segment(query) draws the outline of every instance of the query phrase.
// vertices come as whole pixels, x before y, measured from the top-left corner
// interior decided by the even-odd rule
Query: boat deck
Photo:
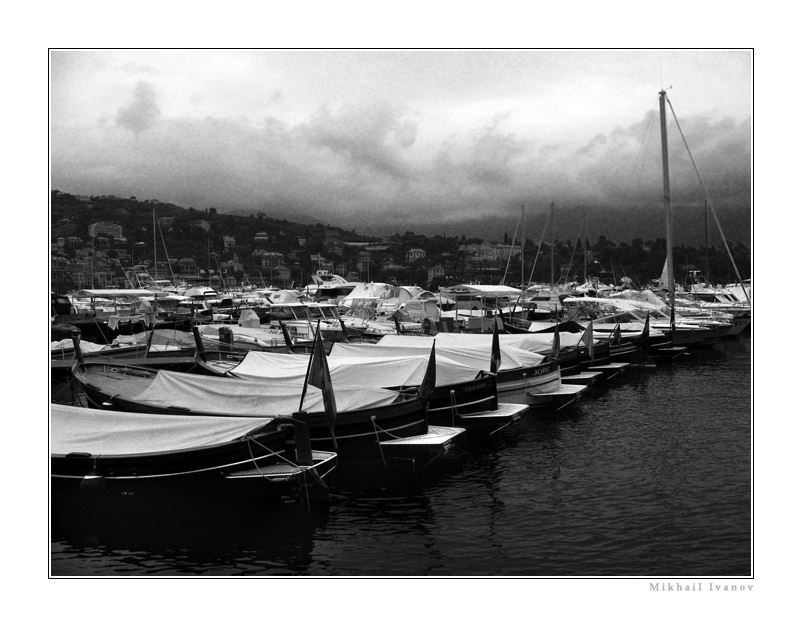
[[[596,371],[585,371],[577,374],[561,377],[563,385],[564,384],[584,385],[589,386],[601,381],[604,372]]]
[[[330,452],[314,450],[312,453],[314,462],[312,466],[302,466],[294,464],[291,462],[279,462],[275,464],[258,466],[226,474],[226,479],[245,479],[264,478],[270,481],[283,481],[291,477],[312,469],[331,460],[337,454]]]
[[[529,409],[529,405],[514,403],[498,403],[497,409],[465,414],[458,414],[462,420],[501,419],[506,419],[513,420],[518,418],[525,414]]]
[[[422,446],[438,446],[448,444],[465,432],[463,428],[436,426],[430,426],[427,433],[413,436],[382,441],[381,440],[380,445],[385,447]]]
[[[561,408],[570,404],[578,399],[589,387],[585,385],[567,384],[562,384],[559,388],[553,391],[544,393],[528,392],[528,400],[530,406],[557,406]]]
[[[603,373],[607,379],[612,378],[626,371],[630,364],[625,362],[609,362],[611,363],[593,366],[590,366],[589,371],[593,371]]]

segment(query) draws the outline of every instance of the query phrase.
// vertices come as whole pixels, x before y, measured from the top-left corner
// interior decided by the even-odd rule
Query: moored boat
[[[50,418],[50,474],[53,493],[87,495],[99,498],[135,494],[139,496],[172,493],[178,496],[198,495],[206,499],[267,498],[282,496],[300,496],[299,489],[305,484],[312,484],[319,489],[325,488],[322,478],[336,466],[337,454],[330,452],[312,450],[304,437],[296,438],[293,418],[273,418],[158,415],[116,412],[52,404]]]
[[[499,335],[501,360],[496,373],[497,381],[497,393],[499,401],[510,403],[526,404],[532,407],[545,406],[563,406],[578,399],[586,389],[584,385],[562,384],[559,361],[551,357],[503,343],[509,336]],[[437,355],[479,369],[487,370],[490,363],[495,335],[438,333],[435,337],[399,336],[386,336],[376,344],[350,344],[350,346],[361,346],[366,356],[390,356],[408,353],[427,353],[435,340]],[[336,343],[332,352],[347,352],[345,348]]]
[[[498,402],[496,375],[457,362],[449,358],[434,356],[434,386],[425,394],[429,424],[457,426],[471,430],[494,429],[518,419],[527,411],[526,405]],[[384,388],[410,394],[417,392],[426,374],[430,359],[428,353],[370,356],[358,349],[354,355],[342,344],[338,344],[328,358],[328,367],[332,384],[335,389],[350,388],[357,382],[367,386]],[[198,369],[207,374],[259,381],[269,388],[275,385],[300,387],[305,378],[308,361],[307,357],[254,352],[245,355],[197,353]]]
[[[316,386],[307,391],[305,384],[267,386],[256,380],[227,378],[150,369],[133,365],[86,361],[78,352],[72,375],[81,385],[90,405],[99,408],[141,413],[171,415],[263,417],[287,416],[297,412],[306,411],[311,442],[316,449],[331,446],[341,454],[377,456],[377,446],[385,440],[429,433],[426,402],[424,398],[415,394],[363,386],[326,391]],[[459,439],[464,431],[456,428],[447,441]],[[337,402],[337,413],[331,413],[330,404],[334,409]]]

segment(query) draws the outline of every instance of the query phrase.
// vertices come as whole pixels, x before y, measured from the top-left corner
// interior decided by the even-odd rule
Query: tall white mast
[[[662,159],[663,181],[663,191],[666,220],[666,262],[668,270],[668,277],[669,299],[671,310],[671,326],[675,326],[675,315],[674,311],[675,301],[675,286],[673,260],[673,228],[670,192],[670,184],[665,104],[666,100],[666,93],[663,89],[659,94]]]

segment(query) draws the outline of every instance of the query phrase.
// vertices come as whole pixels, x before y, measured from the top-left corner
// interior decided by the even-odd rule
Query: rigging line
[[[572,266],[575,253],[578,243],[580,239],[583,228],[583,220],[582,223],[577,234],[577,237],[574,241],[574,246],[572,251],[571,256],[566,273],[564,281],[564,285],[568,283],[570,273]]]
[[[173,284],[176,285],[176,279],[171,266],[169,256],[162,232],[161,231],[161,226],[157,220],[157,228],[159,232],[160,238],[163,245],[169,270],[172,280]],[[155,262],[155,269],[156,267],[156,260]]]
[[[118,264],[121,268],[121,269],[124,273],[124,277],[126,278],[130,285],[132,289],[136,288],[132,280],[129,276],[119,259],[117,259]],[[133,272],[132,275],[134,275]]]
[[[548,215],[546,215],[546,220],[544,224],[538,248],[529,278],[527,285],[530,286],[536,266],[537,261],[539,256],[544,239],[545,233],[547,229],[548,223]]]
[[[509,265],[513,251],[514,246],[516,239],[516,237],[519,231],[520,225],[520,216],[518,219],[514,235],[512,239],[509,255],[503,277],[500,284],[505,285],[506,276],[508,271]]]
[[[719,220],[715,211],[715,207],[710,197],[705,184],[696,163],[680,125],[673,106],[666,96],[666,100],[668,103],[685,147],[691,160],[692,164],[709,206],[731,262],[734,270],[749,304],[751,305],[751,301],[731,252]]]

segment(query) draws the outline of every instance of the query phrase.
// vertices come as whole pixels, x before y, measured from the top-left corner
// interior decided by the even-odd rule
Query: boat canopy
[[[270,386],[255,380],[225,378],[160,370],[150,384],[139,393],[131,396],[130,400],[144,404],[165,407],[176,407],[188,410],[192,413],[250,416],[260,415],[266,417],[291,414],[299,410],[302,386]],[[343,388],[334,388],[338,412],[348,412],[388,405],[396,401],[397,393],[384,389],[363,387]],[[321,390],[310,385],[307,390],[302,410],[312,413],[325,412]]]
[[[398,356],[365,356],[362,352],[353,357],[347,353],[343,356],[330,356],[327,361],[334,390],[353,387],[358,383],[368,387],[392,387],[417,386],[422,383],[428,364],[429,354]],[[261,352],[249,352],[237,367],[230,370],[230,374],[245,378],[269,379],[273,383],[301,387],[306,375],[309,357],[305,355],[298,355]],[[436,386],[459,383],[474,380],[481,370],[438,355],[436,361]]]
[[[300,292],[291,290],[278,290],[276,291],[264,293],[263,295],[269,299],[271,303],[278,304],[292,303],[297,304],[301,303],[301,299],[302,297]]]
[[[190,298],[201,299],[215,298],[219,296],[218,292],[208,286],[194,286],[187,289],[184,293],[184,295]]]
[[[152,453],[161,453],[185,449],[209,447],[226,443],[239,439],[274,422],[269,418],[239,417],[183,416],[133,413],[92,409],[55,404],[50,407],[50,450],[55,456],[81,452],[93,455],[130,455]]]
[[[384,283],[377,283],[372,282],[368,283],[358,283],[351,291],[351,292],[342,298],[339,305],[344,307],[349,308],[357,301],[369,299],[383,299],[389,297],[393,289],[391,285]]]

